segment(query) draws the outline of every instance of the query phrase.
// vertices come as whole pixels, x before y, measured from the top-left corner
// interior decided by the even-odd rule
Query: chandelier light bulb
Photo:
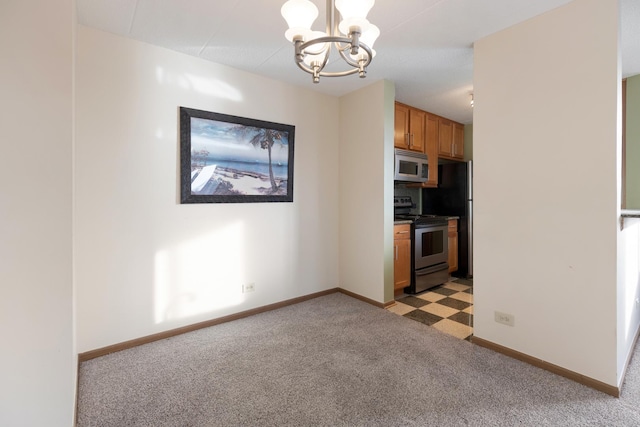
[[[373,46],[380,34],[380,31],[378,27],[372,24],[371,24],[367,30],[360,36],[360,42],[368,46],[372,51],[372,57],[376,57],[376,52]],[[357,60],[364,59],[366,54],[361,50],[359,54],[355,55],[351,55],[351,59]]]
[[[281,7],[281,13],[290,28],[284,33],[287,40],[292,41],[296,37],[304,37],[311,29],[311,27],[318,15],[318,9],[310,0],[289,0]]]
[[[365,44],[369,47],[373,49],[373,46],[380,34],[379,28],[375,25],[371,24],[367,30],[362,33],[360,37],[360,41]]]
[[[360,32],[363,33],[367,30],[370,24],[366,17],[376,0],[335,0],[335,5],[343,19],[339,24],[339,28],[342,33],[347,35],[350,34],[350,29],[356,27],[360,28]]]

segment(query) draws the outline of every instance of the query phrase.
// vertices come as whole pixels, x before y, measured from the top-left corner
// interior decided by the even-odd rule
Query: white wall
[[[338,287],[338,99],[170,51],[80,26],[78,32],[77,79],[77,145],[75,153],[75,269],[77,281],[78,347],[79,353],[200,321],[312,293]],[[295,125],[294,203],[284,203],[179,205],[178,198],[178,106]],[[255,293],[241,294],[241,285],[255,282]]]
[[[622,387],[627,364],[634,349],[633,346],[640,329],[640,219],[634,218],[624,218],[623,227],[619,232],[618,245],[618,321],[617,325],[618,347],[618,384]],[[626,109],[627,118],[626,123],[626,182],[620,185],[626,185],[626,209],[634,209],[640,207],[640,187],[638,169],[640,162],[640,125],[636,119],[640,111],[640,75],[627,78]]]
[[[389,81],[379,81],[340,98],[340,284],[342,288],[382,303],[393,300],[393,210],[393,104],[396,90]]]
[[[26,2],[12,0],[0,2],[0,36],[2,99],[0,110],[0,333],[2,339],[2,362],[0,372],[0,426],[72,426],[73,420],[75,377],[75,362],[73,345],[71,216],[72,210],[72,94],[74,2],[70,0],[45,0]]]
[[[618,359],[617,376],[618,384],[621,388],[624,378],[624,374],[629,360],[634,350],[633,345],[640,327],[640,218],[624,218],[623,223],[624,227],[620,232],[618,242],[618,320],[617,325],[618,347]]]
[[[474,148],[475,190],[474,335],[612,385],[616,386],[616,272],[619,181],[618,159],[620,143],[617,131],[620,76],[618,65],[618,2],[614,0],[579,0],[478,41],[474,51]],[[510,327],[494,322],[494,310],[515,315],[515,327]]]

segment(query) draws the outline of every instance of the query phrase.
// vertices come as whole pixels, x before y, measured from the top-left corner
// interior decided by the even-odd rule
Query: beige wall
[[[474,168],[475,190],[474,335],[612,385],[618,385],[616,324],[617,320],[617,240],[620,148],[618,122],[620,73],[618,67],[618,2],[614,0],[583,0],[576,1],[478,41],[474,51]],[[515,326],[511,327],[494,322],[495,310],[515,316]]]
[[[163,49],[80,26],[78,31],[77,84],[77,141],[75,153],[75,254],[78,314],[78,348],[81,352],[197,322],[336,287],[338,283],[338,145],[339,99]],[[295,125],[294,203],[178,204],[178,106]],[[241,294],[242,284],[255,283],[254,293]]]
[[[40,0],[30,2],[6,1],[0,2],[0,37],[2,97],[0,113],[0,334],[2,341],[2,361],[0,371],[0,426],[72,426],[73,418],[76,363],[73,344],[72,248],[71,244],[73,100],[73,34],[75,23],[75,2],[71,0]]]
[[[378,302],[385,302],[393,300],[393,112],[395,90],[391,82],[380,81],[340,98],[340,283],[343,288]]]

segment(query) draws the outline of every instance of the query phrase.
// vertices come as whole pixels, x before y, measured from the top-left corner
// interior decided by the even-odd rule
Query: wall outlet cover
[[[495,311],[494,314],[494,320],[498,323],[513,327],[514,326],[514,322],[515,320],[513,315],[511,314],[504,313],[499,311]]]

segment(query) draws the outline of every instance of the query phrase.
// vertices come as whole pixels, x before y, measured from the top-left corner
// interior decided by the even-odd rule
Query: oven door
[[[414,241],[414,254],[415,270],[426,268],[442,263],[448,262],[448,228],[446,224],[442,226],[426,226],[422,228],[415,228]]]

